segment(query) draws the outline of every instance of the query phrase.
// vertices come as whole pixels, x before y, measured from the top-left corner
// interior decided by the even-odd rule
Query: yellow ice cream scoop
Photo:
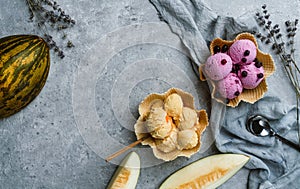
[[[157,149],[163,152],[168,153],[173,151],[177,149],[177,132],[176,130],[172,130],[172,131],[169,136],[164,139],[160,140],[155,140],[155,142]]]
[[[154,138],[162,139],[166,137],[170,134],[170,132],[172,129],[172,121],[163,108],[159,107],[157,108],[152,108],[150,111],[147,121],[146,126],[147,130],[152,136]]]
[[[170,124],[166,124],[164,125],[163,125],[154,131],[149,134],[151,134],[153,138],[159,139],[163,139],[168,136],[169,136],[172,129],[172,125]]]
[[[183,107],[183,109],[182,114],[180,118],[180,122],[178,124],[178,128],[181,130],[189,129],[193,128],[195,124],[196,124],[198,120],[198,116],[196,111],[193,109],[187,107]]]
[[[177,94],[175,92],[167,97],[165,101],[164,108],[169,116],[173,117],[174,119],[178,119],[180,116],[182,112],[183,104],[182,98]]]
[[[149,115],[147,119],[146,126],[147,130],[149,133],[152,132],[161,127],[168,124],[167,120],[166,119],[167,115],[166,111],[162,108],[152,108],[150,111]]]
[[[190,149],[194,147],[198,144],[198,137],[197,133],[193,130],[190,129],[188,130],[179,131],[177,137],[177,142],[180,149]]]

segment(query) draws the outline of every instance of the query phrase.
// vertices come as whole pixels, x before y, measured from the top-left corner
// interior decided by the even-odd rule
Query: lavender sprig
[[[36,21],[39,28],[44,34],[44,38],[45,40],[48,44],[50,48],[54,50],[60,58],[64,58],[64,53],[62,49],[57,44],[53,38],[49,33],[48,28],[49,27],[58,31],[59,32],[63,32],[63,36],[62,39],[66,39],[66,35],[63,31],[64,30],[68,28],[73,26],[75,24],[75,20],[65,13],[65,11],[58,5],[56,1],[52,0],[26,0],[29,10],[30,14],[29,18],[31,22]],[[68,40],[66,47],[70,48],[74,46],[72,42]]]
[[[253,32],[256,36],[259,39],[267,45],[272,44],[271,47],[280,58],[283,66],[292,85],[296,93],[297,115],[297,124],[299,128],[299,134],[298,132],[299,140],[300,144],[300,137],[299,114],[300,92],[299,81],[299,77],[300,71],[295,59],[295,47],[294,49],[296,30],[297,32],[298,18],[293,21],[289,20],[285,22],[285,37],[283,34],[278,24],[273,24],[270,18],[270,14],[265,3],[262,7],[262,11],[256,13],[256,18],[259,25],[264,30],[265,34],[258,32]]]

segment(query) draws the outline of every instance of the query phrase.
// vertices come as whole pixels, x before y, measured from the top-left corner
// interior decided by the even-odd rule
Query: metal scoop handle
[[[273,135],[276,137],[284,143],[290,146],[291,147],[292,147],[300,152],[300,146],[299,145],[294,143],[295,142],[290,142],[292,141],[288,140],[285,138],[281,136],[276,133]]]

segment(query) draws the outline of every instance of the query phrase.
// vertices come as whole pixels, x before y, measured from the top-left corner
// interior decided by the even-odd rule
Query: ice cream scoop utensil
[[[248,131],[252,133],[253,135],[258,136],[264,137],[267,136],[274,136],[280,140],[284,143],[292,147],[300,152],[300,146],[281,136],[275,131],[271,127],[268,120],[264,117],[260,115],[253,115],[255,116],[250,116],[247,121],[246,127]]]

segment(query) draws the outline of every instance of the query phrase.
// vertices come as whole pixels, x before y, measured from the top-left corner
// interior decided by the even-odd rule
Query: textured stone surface
[[[159,22],[156,10],[147,0],[88,0],[80,0],[76,1],[64,0],[59,3],[64,10],[76,20],[76,24],[73,28],[66,30],[69,39],[73,41],[75,48],[65,50],[65,57],[62,61],[51,51],[51,70],[45,87],[40,94],[30,105],[20,112],[8,118],[0,120],[0,188],[105,188],[116,168],[115,163],[106,163],[100,153],[102,150],[105,155],[105,148],[96,150],[88,144],[79,128],[81,122],[74,115],[74,103],[73,90],[77,85],[76,74],[81,71],[79,66],[85,63],[85,55],[89,55],[90,50],[97,41],[111,32],[132,24],[141,24],[149,22]],[[144,78],[130,89],[129,102],[129,110],[134,118],[138,117],[137,108],[140,101],[148,94],[154,92],[163,92],[174,85],[169,79],[177,76],[177,68],[183,69],[184,76],[200,88],[205,89],[204,85],[199,82],[192,69],[188,58],[180,50],[157,44],[139,44],[133,46],[129,46],[121,51],[116,52],[99,72],[94,90],[95,96],[95,110],[103,126],[109,135],[122,144],[127,145],[135,140],[133,133],[127,129],[132,123],[128,123],[125,127],[121,117],[116,117],[117,113],[113,106],[114,102],[112,90],[124,76],[126,70],[146,59],[155,59],[175,65],[173,69],[166,69],[164,77]],[[15,34],[37,34],[42,35],[34,24],[28,22],[29,16],[25,1],[0,1],[0,37]],[[203,152],[195,155],[190,159],[184,158],[179,158],[174,161],[143,168],[139,179],[137,188],[157,188],[166,177],[179,168],[206,155],[217,153],[213,146]],[[229,5],[220,0],[206,2],[218,13],[223,15],[238,16],[250,11],[260,8],[261,2],[257,0],[253,1],[230,1]],[[293,11],[299,9],[300,0],[293,0],[288,3],[282,2],[266,1],[273,16],[282,23],[285,19],[294,18]],[[220,188],[230,188],[234,185],[238,188],[246,188],[248,170],[243,170]],[[208,97],[207,91],[198,91],[192,87],[186,86],[182,89],[200,92],[199,101],[195,104],[201,108],[208,108],[210,104],[200,99]],[[59,43],[62,33],[51,32]],[[148,70],[135,70],[131,73],[133,77]],[[107,44],[107,48],[113,48],[119,41],[115,41],[111,44]],[[156,71],[149,69],[150,73],[155,76]],[[176,86],[185,86],[177,80]],[[170,33],[163,34],[168,37],[174,35]],[[124,77],[130,81],[131,76]],[[83,97],[87,91],[82,90]],[[151,36],[151,29],[147,35]],[[162,64],[160,68],[165,68]],[[105,63],[95,62],[99,64]]]

